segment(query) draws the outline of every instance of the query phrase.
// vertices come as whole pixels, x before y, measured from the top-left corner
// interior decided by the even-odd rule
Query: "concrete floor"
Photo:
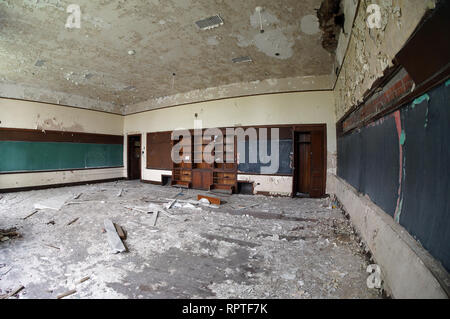
[[[21,238],[4,238],[0,243],[0,295],[7,293],[21,285],[25,287],[15,298],[52,298],[74,288],[76,293],[65,298],[380,298],[379,291],[367,289],[366,280],[369,274],[365,272],[368,262],[357,242],[351,226],[340,209],[332,209],[330,199],[297,199],[239,195],[218,195],[224,202],[219,208],[197,205],[192,208],[184,207],[185,203],[178,202],[169,211],[171,215],[160,214],[155,227],[151,226],[152,215],[125,207],[138,207],[144,209],[156,201],[175,197],[181,189],[144,184],[137,181],[120,182],[3,194],[0,200],[0,229],[17,228]],[[123,227],[128,237],[124,242],[129,251],[112,255],[106,234],[102,232],[104,219],[109,219]],[[42,209],[27,219],[22,219],[34,211],[34,204],[54,198],[66,203],[60,210]],[[196,195],[204,192],[184,189],[178,200],[196,199]],[[88,276],[89,280],[78,284],[79,280]],[[71,225],[66,225],[76,218],[80,218]],[[82,193],[77,200],[73,196]],[[117,196],[122,188],[122,197]]]

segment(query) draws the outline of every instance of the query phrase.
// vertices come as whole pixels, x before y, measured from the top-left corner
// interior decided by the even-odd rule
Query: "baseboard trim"
[[[78,182],[66,183],[54,184],[44,185],[34,186],[24,187],[14,188],[4,189],[0,189],[0,193],[7,193],[18,192],[36,190],[49,189],[54,188],[58,188],[72,186],[77,186],[90,184],[94,184],[112,182],[126,179],[123,177],[119,177],[121,178],[115,178],[96,180]]]

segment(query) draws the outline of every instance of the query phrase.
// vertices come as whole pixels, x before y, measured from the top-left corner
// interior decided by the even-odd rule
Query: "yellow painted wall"
[[[121,135],[123,134],[123,117],[119,115],[110,114],[82,109],[25,101],[5,99],[0,98],[0,127],[49,130],[55,130],[91,133]],[[123,168],[113,168],[111,169],[98,169],[50,172],[11,174],[0,174],[0,189],[15,188],[76,182],[124,177],[125,171]]]
[[[123,135],[123,117],[119,115],[111,114],[83,109],[26,101],[6,99],[0,98],[0,127],[7,127],[29,129],[41,129],[93,133],[119,135]]]
[[[129,134],[147,132],[169,131],[179,128],[193,129],[194,125],[195,113],[199,114],[197,119],[203,121],[203,127],[226,127],[256,125],[287,124],[312,124],[327,123],[328,152],[336,152],[334,99],[332,91],[315,92],[305,92],[274,94],[235,98],[191,104],[140,113],[126,116],[124,124],[124,133]]]

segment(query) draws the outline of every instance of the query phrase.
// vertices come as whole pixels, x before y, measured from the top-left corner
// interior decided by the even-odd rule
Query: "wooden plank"
[[[90,276],[86,276],[88,277],[85,277],[81,279],[76,283],[79,284],[80,284],[90,279]]]
[[[3,296],[2,299],[7,299],[15,295],[21,291],[23,288],[24,290],[24,286],[20,286],[8,294]]]
[[[116,229],[112,221],[108,220],[104,220],[104,224],[109,243],[112,249],[113,253],[118,253],[127,251],[121,239],[117,233]]]
[[[80,218],[78,217],[68,223],[67,226],[69,226],[74,223]]]
[[[220,205],[221,203],[221,202],[220,198],[213,197],[204,195],[200,195],[200,193],[197,197],[197,201],[198,199],[199,201],[203,198],[207,199],[211,204]]]
[[[35,211],[23,218],[23,220],[25,220],[30,217],[37,213],[39,210],[35,210]]]
[[[60,299],[73,294],[77,292],[74,288],[73,290],[68,291],[57,296],[57,299]]]
[[[121,226],[115,223],[114,224],[114,225],[116,229],[117,233],[122,240],[125,240],[126,239],[126,235]]]
[[[66,131],[44,130],[46,131],[31,129],[9,128],[0,128],[0,141],[21,141],[44,142],[63,142],[78,143],[101,144],[114,144],[123,145],[123,136],[119,135],[113,135],[90,133],[70,132]]]

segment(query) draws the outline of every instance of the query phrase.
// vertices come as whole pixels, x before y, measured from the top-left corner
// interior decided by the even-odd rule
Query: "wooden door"
[[[311,176],[310,193],[310,197],[314,198],[318,198],[324,196],[325,192],[325,163],[324,165],[325,157],[324,132],[325,131],[320,130],[316,131],[311,131]]]
[[[311,183],[310,185],[311,175],[311,144],[308,142],[301,142],[297,144],[299,149],[298,151],[298,155],[299,162],[297,167],[299,167],[298,172],[298,192],[305,194],[310,194],[310,189]]]
[[[127,168],[128,174],[128,179],[132,180],[141,178],[141,136],[128,136],[128,170]]]

